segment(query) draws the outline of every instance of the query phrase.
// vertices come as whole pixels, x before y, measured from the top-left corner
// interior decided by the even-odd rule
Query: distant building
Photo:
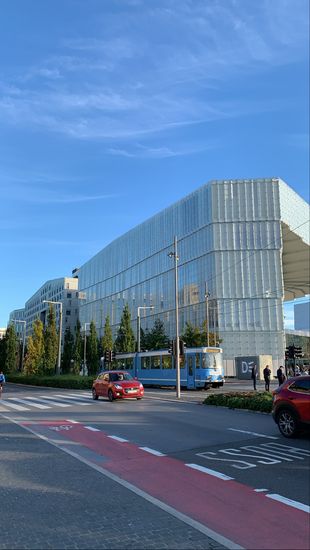
[[[8,329],[4,328],[0,328],[0,339],[3,339],[5,337],[6,331]]]
[[[74,277],[64,277],[47,281],[41,288],[37,290],[33,296],[26,301],[25,306],[25,311],[24,318],[26,321],[26,331],[27,337],[31,335],[33,331],[33,322],[39,317],[45,326],[49,308],[47,301],[62,303],[62,312],[63,316],[62,323],[62,335],[68,326],[73,334],[79,314],[79,303],[78,278]],[[54,304],[56,318],[56,323],[59,327],[60,308],[58,304]]]
[[[9,320],[9,324],[13,323],[14,325],[17,336],[21,339],[24,337],[25,323],[25,310],[23,307],[22,309],[18,309],[14,310],[10,313]]]
[[[154,306],[154,310],[144,310],[141,317],[141,328],[152,328],[156,318],[161,318],[169,337],[175,337],[175,320],[174,259],[167,255],[173,251],[174,236],[178,238],[178,293],[180,334],[184,329],[187,321],[201,327],[206,318],[206,287],[208,291],[210,329],[221,338],[227,375],[234,375],[234,360],[235,356],[272,355],[274,369],[284,361],[285,341],[283,302],[309,294],[309,206],[295,191],[279,178],[262,179],[218,180],[210,182],[118,238],[79,268],[79,289],[84,292],[85,299],[80,309],[81,324],[94,320],[99,334],[103,333],[105,319],[108,314],[115,337],[124,307],[128,302],[131,313],[133,330],[136,330],[138,306]]]
[[[310,331],[310,301],[306,302],[297,304],[294,304],[294,326],[296,330],[301,330]]]

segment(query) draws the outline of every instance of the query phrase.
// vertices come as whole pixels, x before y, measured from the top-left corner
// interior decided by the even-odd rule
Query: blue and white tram
[[[185,348],[185,355],[180,357],[180,379],[181,387],[189,389],[216,387],[223,386],[225,381],[222,354],[222,349],[214,347],[200,347],[198,348]],[[144,385],[156,386],[176,386],[175,358],[166,350],[158,350],[156,351],[133,353],[118,353],[113,364],[113,369],[129,370],[133,376],[137,377]]]

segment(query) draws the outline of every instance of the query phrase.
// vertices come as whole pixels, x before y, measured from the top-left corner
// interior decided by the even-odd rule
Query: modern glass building
[[[85,292],[85,300],[80,307],[80,320],[82,324],[95,320],[98,332],[102,335],[105,319],[108,314],[115,335],[118,328],[124,305],[129,305],[135,330],[138,306],[154,306],[153,310],[141,310],[141,328],[152,328],[155,318],[160,317],[169,336],[175,336],[175,314],[174,261],[168,255],[173,249],[174,236],[178,238],[178,293],[180,334],[187,320],[200,327],[206,319],[206,288],[209,294],[209,314],[210,330],[216,332],[222,340],[227,375],[234,375],[234,360],[235,356],[272,355],[274,368],[284,360],[285,340],[283,312],[283,302],[309,293],[309,205],[279,178],[261,179],[212,181],[118,238],[79,268],[79,290]]]

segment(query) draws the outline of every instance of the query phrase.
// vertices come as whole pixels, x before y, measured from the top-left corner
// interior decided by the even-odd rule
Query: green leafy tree
[[[65,331],[64,338],[64,342],[62,358],[62,372],[65,373],[69,373],[73,366],[74,343],[74,337],[70,329],[70,327],[67,327]]]
[[[10,324],[7,329],[6,334],[4,339],[5,341],[5,372],[12,372],[16,371],[18,367],[19,349],[19,343],[14,324]]]
[[[98,343],[96,327],[93,319],[90,324],[90,331],[89,335],[87,339],[87,365],[89,374],[96,374],[99,366],[99,362]]]
[[[28,337],[27,346],[27,351],[25,361],[25,372],[28,374],[37,374],[43,370],[44,346],[43,324],[40,319],[36,319],[33,324],[33,336]]]
[[[181,338],[185,343],[188,348],[195,347],[199,347],[203,344],[201,344],[202,340],[202,335],[200,329],[189,322],[186,322],[184,333],[181,336]]]
[[[73,363],[73,367],[74,373],[78,374],[80,371],[82,362],[83,352],[83,341],[81,333],[81,324],[79,320],[78,319],[75,328],[74,339],[73,358],[74,362]]]
[[[5,370],[5,337],[1,338],[0,339],[0,370]]]
[[[111,328],[109,315],[108,314],[105,320],[104,331],[104,332],[103,336],[102,336],[100,344],[101,344],[101,351],[102,355],[106,350],[112,350],[113,348],[113,341],[112,330]]]
[[[136,343],[135,342],[135,338],[134,333],[131,326],[131,316],[128,304],[126,304],[124,308],[120,324],[118,331],[117,337],[114,344],[115,351],[122,352],[134,352]]]
[[[207,323],[208,322],[204,321],[201,331],[201,346],[207,346],[208,344],[208,330]],[[209,345],[212,346],[218,346],[222,341],[222,339],[218,337],[219,336],[215,333],[210,331],[209,334]]]
[[[168,337],[165,332],[164,323],[160,319],[156,319],[153,328],[145,335],[145,339],[146,349],[151,350],[165,349],[167,346]]]
[[[56,364],[58,352],[58,336],[56,326],[56,321],[55,312],[53,306],[50,304],[47,320],[47,324],[44,330],[44,360],[43,369],[45,374],[50,375],[55,373]]]

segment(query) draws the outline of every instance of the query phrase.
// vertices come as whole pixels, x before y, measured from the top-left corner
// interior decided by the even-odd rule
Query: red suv
[[[296,376],[285,381],[280,387],[273,391],[273,396],[272,415],[282,435],[290,438],[295,436],[303,428],[310,429],[310,375]]]

